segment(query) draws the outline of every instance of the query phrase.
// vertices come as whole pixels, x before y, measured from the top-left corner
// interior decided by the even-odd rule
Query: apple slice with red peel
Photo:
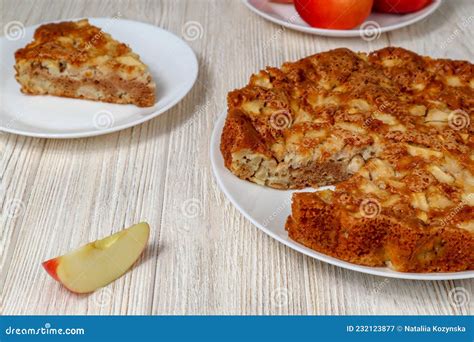
[[[145,248],[149,238],[150,229],[147,223],[142,222],[107,237],[103,239],[92,242],[64,255],[49,260],[42,263],[47,272],[56,280],[62,284],[71,291],[77,293],[89,293],[110,283],[124,274],[135,262],[139,257]]]

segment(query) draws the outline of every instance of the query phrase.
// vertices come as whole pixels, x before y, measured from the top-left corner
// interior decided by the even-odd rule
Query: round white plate
[[[210,153],[212,166],[218,185],[235,207],[249,220],[256,226],[275,239],[295,250],[321,261],[344,268],[364,273],[393,278],[425,280],[442,280],[474,278],[474,271],[470,271],[450,273],[405,273],[397,272],[385,267],[369,267],[353,264],[312,250],[290,239],[284,227],[287,218],[291,212],[291,197],[294,190],[284,191],[261,186],[241,179],[233,175],[225,166],[220,150],[220,140],[225,120],[226,112],[218,118],[213,131],[211,139]],[[301,191],[314,191],[314,189],[306,189]]]
[[[22,94],[19,86],[14,77],[14,52],[31,41],[35,30],[39,25],[23,29],[20,22],[10,22],[5,28],[10,24],[11,35],[0,38],[0,93],[3,97],[0,112],[0,130],[21,135],[49,138],[73,138],[93,136],[115,132],[144,122],[161,114],[179,102],[190,90],[195,82],[198,72],[198,64],[194,52],[184,41],[164,29],[145,23],[115,18],[90,18],[90,23],[99,27],[116,39],[129,45],[133,51],[139,54],[143,62],[148,66],[157,86],[157,101],[153,107],[143,108],[132,105],[124,105],[49,96],[30,96]]]
[[[355,37],[359,36],[368,40],[372,40],[378,37],[382,33],[398,29],[412,24],[425,18],[434,12],[441,4],[443,0],[435,0],[429,5],[423,9],[414,13],[398,15],[379,13],[372,13],[361,26],[350,30],[343,30],[321,29],[309,26],[298,14],[293,4],[281,4],[273,2],[269,0],[243,0],[244,4],[254,12],[268,20],[285,27],[300,31],[318,35],[337,37]]]

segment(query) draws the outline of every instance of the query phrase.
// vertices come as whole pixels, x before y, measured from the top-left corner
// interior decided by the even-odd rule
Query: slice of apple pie
[[[293,194],[292,214],[288,219],[286,227],[291,238],[313,249],[355,263],[373,266],[388,265],[399,271],[420,272],[474,270],[474,142],[472,121],[474,113],[474,67],[470,62],[428,58],[400,48],[386,48],[369,54],[355,53],[347,49],[338,49],[314,55],[292,63],[285,63],[280,69],[268,68],[253,76],[246,87],[230,92],[228,96],[228,114],[221,141],[221,148],[226,167],[238,177],[260,184],[280,189],[292,189],[336,185],[335,191]]]
[[[66,22],[46,24],[41,26],[35,31],[34,40],[24,48],[18,50],[15,55],[16,80],[20,83],[22,93],[33,95],[50,95],[123,104],[134,104],[140,107],[149,107],[155,103],[155,84],[147,67],[140,59],[126,44],[118,42],[99,28],[92,25],[86,19],[75,22]]]

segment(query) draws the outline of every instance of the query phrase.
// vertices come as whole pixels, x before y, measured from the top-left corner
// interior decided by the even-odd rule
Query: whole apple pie
[[[227,168],[240,178],[277,189],[295,189],[335,185],[335,191],[293,193],[292,213],[287,221],[286,228],[290,237],[300,243],[317,251],[354,263],[371,266],[387,266],[402,272],[448,272],[474,269],[474,140],[471,122],[474,111],[474,66],[469,62],[423,57],[405,49],[388,47],[368,54],[339,49],[317,54],[277,68],[270,67],[252,76],[246,87],[228,93],[228,113],[221,141],[221,149]]]

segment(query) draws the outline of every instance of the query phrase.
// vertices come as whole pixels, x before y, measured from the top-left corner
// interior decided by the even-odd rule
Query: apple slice
[[[124,274],[135,262],[139,257],[147,244],[149,237],[149,224],[142,222],[107,237],[103,239],[92,242],[69,253],[43,262],[42,265],[51,276],[71,291],[77,293],[89,293],[110,283]]]

